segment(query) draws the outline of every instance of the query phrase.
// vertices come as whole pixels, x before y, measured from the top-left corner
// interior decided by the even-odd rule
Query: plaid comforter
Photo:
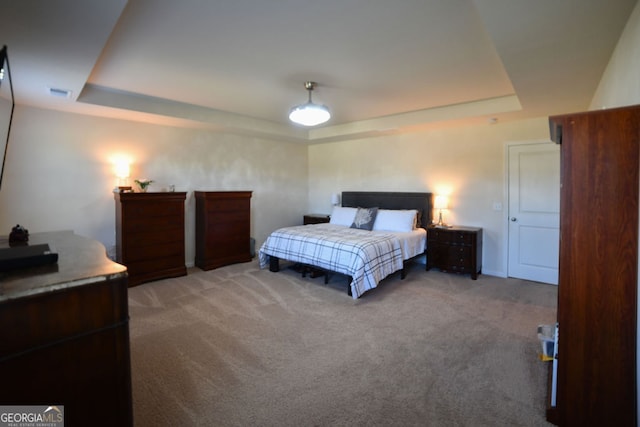
[[[273,232],[259,250],[260,267],[265,268],[269,263],[269,255],[290,261],[297,262],[352,276],[351,288],[353,299],[357,298],[368,290],[375,288],[380,281],[389,275],[403,268],[403,255],[399,240],[391,233],[368,231],[330,224],[317,224],[282,228]]]

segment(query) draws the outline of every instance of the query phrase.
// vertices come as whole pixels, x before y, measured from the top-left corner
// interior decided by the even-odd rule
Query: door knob
[[[516,222],[517,220],[517,218],[516,217],[512,217],[509,219],[513,222]]]

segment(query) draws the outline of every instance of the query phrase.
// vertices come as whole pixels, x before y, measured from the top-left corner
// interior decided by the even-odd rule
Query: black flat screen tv
[[[2,180],[7,157],[7,150],[14,108],[14,100],[9,61],[6,44],[0,51],[0,140],[0,190],[2,185]]]

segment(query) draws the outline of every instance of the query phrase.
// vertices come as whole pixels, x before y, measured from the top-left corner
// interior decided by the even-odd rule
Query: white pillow
[[[414,230],[416,226],[417,210],[389,210],[379,209],[376,217],[373,228],[374,231],[384,231],[407,232]]]
[[[356,215],[357,209],[358,208],[348,207],[335,206],[331,215],[330,224],[340,225],[350,227],[354,220]]]

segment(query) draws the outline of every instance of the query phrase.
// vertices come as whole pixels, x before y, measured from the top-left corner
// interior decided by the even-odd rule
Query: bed
[[[280,228],[272,233],[259,250],[260,268],[268,268],[273,272],[279,271],[279,260],[286,260],[324,273],[326,284],[330,273],[338,273],[348,276],[347,293],[355,299],[377,286],[379,282],[391,274],[401,270],[401,279],[405,278],[405,264],[420,255],[424,255],[426,247],[426,228],[432,221],[432,193],[386,192],[342,192],[342,206],[335,207],[329,223]]]

